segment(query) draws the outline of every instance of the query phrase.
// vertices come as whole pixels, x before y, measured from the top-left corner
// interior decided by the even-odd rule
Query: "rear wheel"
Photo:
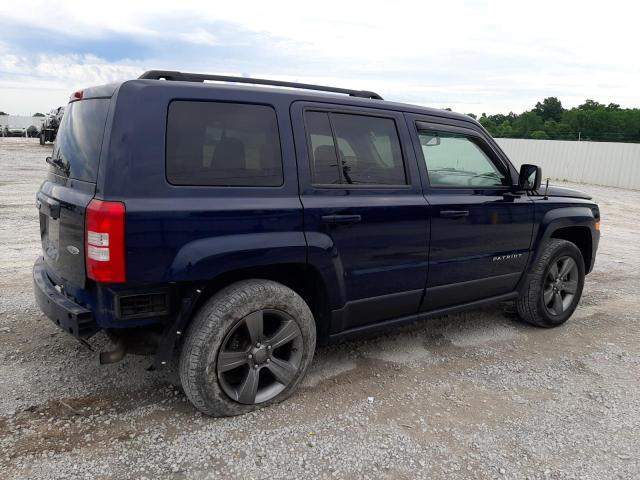
[[[528,278],[523,292],[516,303],[519,316],[528,323],[543,327],[554,327],[562,324],[573,314],[580,300],[584,284],[585,270],[583,257],[576,245],[566,240],[550,239],[538,261]]]
[[[302,298],[292,290],[276,282],[265,280],[247,280],[229,286],[212,297],[195,316],[189,329],[180,356],[180,378],[186,394],[196,408],[209,415],[226,416],[242,414],[270,404],[279,402],[291,395],[303,377],[313,357],[316,338],[315,324],[310,310]]]
[[[39,141],[40,145],[45,145],[45,132],[41,132],[39,136]]]

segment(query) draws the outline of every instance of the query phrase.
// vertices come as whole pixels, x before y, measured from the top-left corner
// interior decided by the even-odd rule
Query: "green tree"
[[[530,112],[525,112],[516,118],[513,123],[513,127],[516,134],[520,138],[531,138],[531,133],[538,130],[542,130],[543,126],[543,121],[534,111],[528,111]]]
[[[478,120],[494,137],[519,138],[544,138],[562,140],[579,140],[629,142],[640,142],[640,108],[622,108],[619,104],[613,103],[605,104],[589,99],[579,106],[568,110],[563,108],[559,99],[555,97],[549,97],[538,103],[533,109],[517,115],[513,113],[488,115],[484,112]]]
[[[510,121],[506,120],[496,128],[496,137],[506,138],[510,138],[514,136],[514,131],[512,127]]]
[[[46,116],[42,113],[38,112],[34,114],[33,113],[33,117],[42,117]]]
[[[484,114],[483,114],[478,121],[480,122],[483,127],[490,131],[495,130],[496,126],[495,122],[491,120]]]
[[[584,104],[580,105],[577,109],[585,111],[597,110],[604,107],[604,105],[598,102],[590,99],[586,99]]]
[[[555,135],[552,139],[563,140],[576,140],[578,135],[573,133],[571,127],[568,123],[560,122],[555,128]]]
[[[547,136],[547,138],[554,139],[556,139],[558,135],[558,123],[554,120],[548,120],[544,122],[543,130]]]
[[[561,102],[555,97],[549,97],[544,99],[542,103],[538,102],[533,110],[543,121],[552,120],[556,121],[556,122],[560,120],[564,111]]]
[[[546,132],[542,130],[536,130],[531,133],[531,138],[536,139],[548,139],[548,136]]]

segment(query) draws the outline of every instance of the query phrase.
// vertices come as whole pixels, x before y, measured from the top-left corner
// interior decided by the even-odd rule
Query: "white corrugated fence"
[[[544,178],[550,177],[551,179],[640,190],[640,144],[605,142],[569,141],[496,138],[497,142],[517,167],[524,163],[538,164],[542,169]]]
[[[0,115],[0,126],[3,127],[8,125],[17,127],[26,128],[32,125],[39,129],[40,129],[44,121],[44,117],[19,116],[17,115]]]

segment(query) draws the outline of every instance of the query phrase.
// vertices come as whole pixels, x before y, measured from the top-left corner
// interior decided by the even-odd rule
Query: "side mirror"
[[[535,165],[529,164],[523,164],[520,169],[518,185],[519,189],[527,191],[535,191],[540,189],[542,177],[542,173],[541,168]]]

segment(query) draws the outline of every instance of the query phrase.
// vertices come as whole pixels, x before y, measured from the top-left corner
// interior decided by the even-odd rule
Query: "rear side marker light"
[[[86,262],[87,276],[97,282],[110,283],[122,283],[126,281],[125,249],[125,205],[121,202],[104,201],[93,199],[86,208],[85,232],[86,252]]]
[[[72,102],[77,100],[81,100],[83,97],[83,91],[81,90],[73,92],[70,96],[69,101],[70,102]]]

